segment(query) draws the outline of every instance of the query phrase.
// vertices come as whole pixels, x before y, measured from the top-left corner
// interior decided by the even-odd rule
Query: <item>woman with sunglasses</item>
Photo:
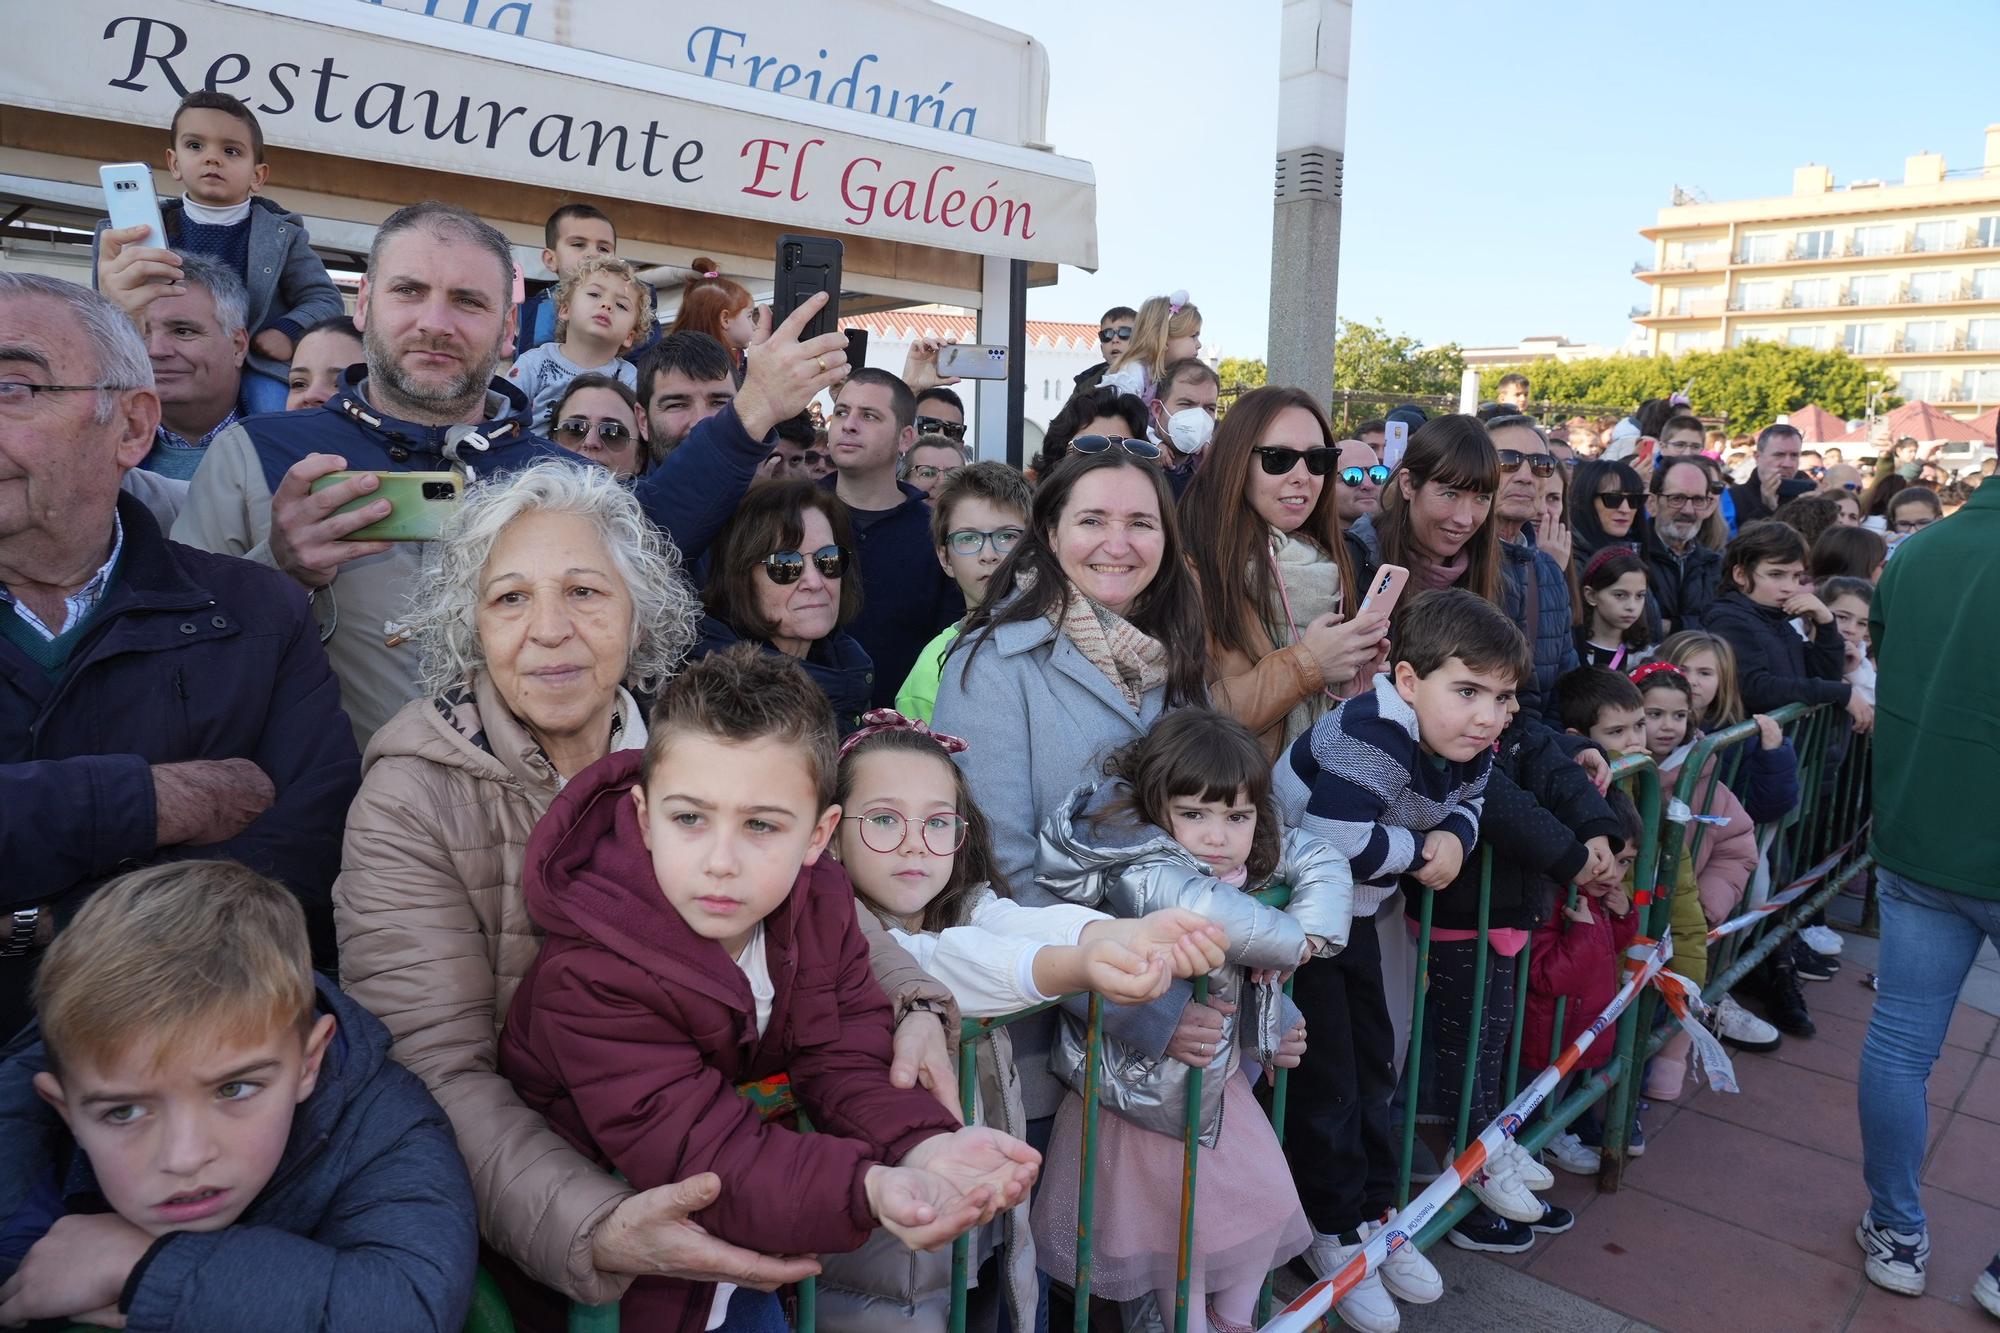
[[[1649,522],[1646,516],[1646,482],[1632,465],[1621,460],[1594,459],[1579,465],[1571,481],[1570,518],[1573,554],[1571,568],[1579,574],[1606,546],[1623,545],[1644,558]],[[1648,592],[1645,614],[1646,633],[1655,644],[1663,638],[1665,626],[1655,594]]]
[[[1110,752],[1145,734],[1166,710],[1205,703],[1202,606],[1166,481],[1157,461],[1130,451],[1139,441],[1121,441],[1061,459],[1035,492],[1027,525],[944,661],[932,724],[968,742],[955,756],[991,825],[995,867],[1017,900],[1033,906],[1057,901],[1033,876],[1040,829],[1080,782],[1094,774]],[[1221,1040],[1220,1013],[1189,1004],[1191,990],[1178,982],[1165,998],[1150,1005],[1106,1008],[1105,1031],[1155,1057],[1193,1055],[1193,1046]],[[1011,1026],[1032,1142],[1043,1141],[1063,1093],[1048,1064],[1054,1022],[1040,1017]]]
[[[1367,682],[1385,644],[1387,617],[1377,613],[1364,620],[1348,620],[1359,600],[1340,520],[1338,475],[1346,453],[1335,446],[1330,425],[1310,395],[1294,388],[1266,387],[1245,395],[1222,421],[1181,503],[1180,516],[1199,584],[1207,623],[1207,674],[1212,705],[1250,728],[1273,760],[1344,694]]]
[[[643,470],[647,458],[638,432],[639,402],[633,390],[613,376],[593,372],[577,376],[569,384],[553,410],[548,435],[563,448],[607,467],[620,479],[628,480]]]
[[[693,658],[746,641],[794,658],[830,699],[842,735],[854,729],[871,704],[874,670],[868,654],[845,629],[860,610],[862,587],[853,567],[853,540],[848,508],[829,490],[803,480],[768,480],[754,483],[715,543],[702,600],[705,609]]]

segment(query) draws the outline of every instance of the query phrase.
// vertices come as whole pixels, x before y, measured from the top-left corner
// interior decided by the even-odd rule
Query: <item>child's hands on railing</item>
[[[1301,1062],[1307,1046],[1307,1025],[1302,1017],[1284,1036],[1273,1055],[1272,1061],[1273,1069],[1266,1072],[1266,1077],[1275,1083],[1275,1068],[1297,1068]]]
[[[1118,920],[1094,925],[1085,932],[1086,938],[1101,930],[1141,955],[1165,957],[1173,976],[1183,978],[1207,975],[1224,965],[1229,939],[1224,927],[1189,909],[1172,907],[1160,909],[1135,920]]]
[[[1785,742],[1782,728],[1771,718],[1762,714],[1756,714],[1750,719],[1758,728],[1760,749],[1767,751],[1775,750]]]
[[[1587,899],[1583,895],[1579,894],[1563,908],[1563,914],[1566,919],[1576,924],[1587,926],[1592,924],[1593,918]]]
[[[1426,835],[1421,851],[1422,862],[1409,873],[1428,889],[1439,890],[1449,885],[1459,872],[1463,861],[1463,847],[1456,836],[1443,829],[1434,829]]]

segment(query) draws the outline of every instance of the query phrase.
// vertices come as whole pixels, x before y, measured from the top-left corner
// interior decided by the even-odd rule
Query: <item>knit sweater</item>
[[[1377,674],[1372,691],[1345,701],[1295,742],[1275,766],[1273,793],[1286,825],[1322,838],[1350,860],[1354,881],[1354,916],[1370,916],[1395,889],[1398,876],[1418,864],[1424,834],[1442,827],[1458,839],[1469,862],[1474,848],[1492,756],[1489,750],[1457,764],[1422,749],[1417,713],[1397,692],[1389,674]]]

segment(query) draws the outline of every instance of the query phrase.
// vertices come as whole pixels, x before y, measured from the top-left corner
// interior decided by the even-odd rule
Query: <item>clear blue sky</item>
[[[1639,235],[1679,183],[1717,200],[1788,193],[1794,166],[1829,164],[1837,181],[1901,178],[1906,155],[1940,151],[1951,168],[1980,165],[1985,125],[2000,118],[1983,60],[2000,46],[2000,5],[1988,0],[1927,0],[1905,7],[1842,0],[1692,0],[1667,8],[1578,0],[1497,7],[1464,0],[1355,0],[1346,156],[1339,312],[1437,343],[1492,344],[1544,333],[1617,346],[1646,290],[1628,271],[1652,249]],[[1030,295],[1035,318],[1095,320],[1105,307],[1184,286],[1205,313],[1205,342],[1231,354],[1262,355],[1266,333],[1275,119],[1277,0],[1156,0],[1144,5],[1064,0],[949,0],[957,7],[1038,37],[1051,60],[1050,136],[1058,151],[1096,165],[1101,271],[1064,270],[1060,284]]]

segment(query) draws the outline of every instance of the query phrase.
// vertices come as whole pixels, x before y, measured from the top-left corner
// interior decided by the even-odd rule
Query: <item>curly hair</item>
[[[681,574],[680,554],[648,520],[634,495],[606,467],[549,458],[527,468],[481,483],[466,492],[437,542],[431,543],[423,570],[413,590],[408,627],[420,653],[420,681],[426,693],[437,694],[460,684],[487,665],[477,623],[480,581],[495,544],[513,521],[534,512],[569,514],[588,519],[601,537],[632,602],[631,646],[624,680],[641,691],[655,690],[671,677],[694,643],[700,604]]]

